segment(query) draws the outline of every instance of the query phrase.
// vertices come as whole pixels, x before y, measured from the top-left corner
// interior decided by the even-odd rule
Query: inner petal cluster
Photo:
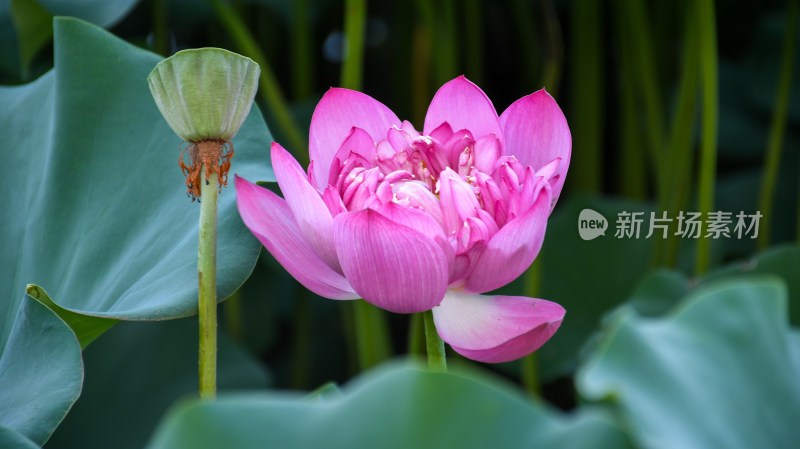
[[[537,173],[531,167],[522,165],[514,156],[505,155],[501,141],[493,134],[476,137],[467,129],[453,131],[448,123],[444,123],[427,135],[422,135],[405,120],[400,127],[395,126],[388,130],[386,138],[375,143],[365,131],[355,127],[338,150],[331,166],[328,188],[323,196],[333,216],[346,210],[355,211],[371,208],[376,209],[391,202],[407,208],[418,209],[433,217],[441,227],[456,257],[455,271],[467,271],[471,253],[482,248],[506,223],[527,211],[533,204],[542,188],[548,188],[546,168]]]

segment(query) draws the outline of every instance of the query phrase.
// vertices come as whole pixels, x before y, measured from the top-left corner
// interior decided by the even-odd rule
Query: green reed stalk
[[[700,71],[702,98],[700,166],[699,173],[699,195],[698,208],[704,219],[713,208],[715,184],[718,122],[718,87],[716,27],[713,0],[700,0],[696,3],[698,22],[698,35],[700,58]],[[711,239],[701,237],[697,244],[696,271],[698,275],[706,272],[710,266],[710,251]]]
[[[308,165],[307,143],[300,132],[269,63],[264,53],[242,19],[235,10],[221,0],[211,0],[216,13],[224,27],[242,54],[249,57],[259,64],[261,71],[259,80],[260,86],[259,91],[263,99],[270,108],[274,114],[279,128],[286,135],[293,153],[302,165]]]
[[[761,220],[758,239],[758,247],[763,250],[769,245],[775,187],[777,180],[783,140],[785,132],[791,81],[795,39],[798,11],[798,1],[790,1],[786,21],[786,31],[783,49],[780,77],[776,94],[776,103],[771,125],[767,146],[759,203],[759,210],[763,216]]]

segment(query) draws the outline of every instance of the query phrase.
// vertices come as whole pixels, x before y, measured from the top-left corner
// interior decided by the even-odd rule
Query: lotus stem
[[[434,322],[432,310],[428,310],[423,313],[425,331],[428,362],[429,368],[434,371],[445,372],[447,371],[446,357],[444,343],[438,334]]]
[[[204,175],[204,182],[201,182],[201,208],[199,222],[198,266],[198,276],[199,286],[198,295],[199,317],[199,396],[204,399],[213,399],[216,395],[217,323],[216,264],[217,206],[218,188],[218,175],[213,171]],[[202,170],[205,174],[205,165]]]
[[[521,359],[521,370],[520,375],[523,386],[533,397],[540,397],[541,389],[538,368],[537,355],[535,351]],[[541,291],[541,258],[537,257],[524,275],[523,281],[524,295],[531,298],[536,298],[540,297]]]

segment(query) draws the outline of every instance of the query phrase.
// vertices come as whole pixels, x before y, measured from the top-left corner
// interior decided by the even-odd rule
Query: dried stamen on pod
[[[227,179],[234,151],[232,142],[225,139],[205,139],[197,142],[185,141],[190,144],[181,150],[179,158],[179,165],[186,178],[187,194],[193,201],[201,196],[202,168],[205,165],[205,179],[213,173],[217,174],[219,182],[219,191],[221,192],[222,187],[227,185]],[[183,158],[186,153],[186,159]]]

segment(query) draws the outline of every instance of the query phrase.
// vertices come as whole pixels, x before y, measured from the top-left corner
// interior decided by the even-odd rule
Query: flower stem
[[[437,332],[433,318],[432,310],[428,310],[423,313],[426,341],[429,368],[435,371],[443,372],[447,371],[444,343]]]
[[[216,173],[212,173],[201,183],[201,207],[199,223],[198,268],[199,293],[198,297],[199,313],[199,393],[201,398],[214,398],[216,394],[217,317],[216,272],[216,243],[218,178]],[[204,166],[201,170],[206,171]]]
[[[538,369],[537,356],[535,352],[521,358],[521,381],[526,390],[534,397],[540,397],[541,391]],[[524,295],[531,298],[536,298],[540,297],[541,289],[541,257],[537,257],[525,273],[523,281]]]
[[[704,0],[696,3],[698,20],[698,31],[700,57],[701,100],[702,107],[701,124],[701,142],[698,208],[704,218],[712,210],[714,201],[714,190],[716,174],[717,137],[718,127],[718,91],[716,26],[713,0]],[[710,268],[711,239],[701,237],[697,244],[696,267],[696,275],[704,274]]]

